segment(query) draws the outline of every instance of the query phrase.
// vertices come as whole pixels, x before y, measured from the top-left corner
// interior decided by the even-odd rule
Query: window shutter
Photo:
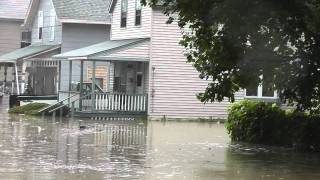
[[[56,24],[55,20],[56,22],[55,12],[56,11],[52,10],[50,12],[50,41],[54,41],[55,37],[55,22]]]
[[[38,28],[43,27],[43,11],[39,11],[38,14]]]

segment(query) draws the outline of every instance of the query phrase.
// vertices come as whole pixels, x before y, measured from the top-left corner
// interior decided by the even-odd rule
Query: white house
[[[15,50],[26,46],[30,43],[30,39],[27,33],[23,32],[21,26],[25,18],[29,2],[29,0],[14,0],[16,1],[8,0],[1,0],[0,3],[0,56]],[[0,91],[6,89],[10,92],[13,92],[15,86],[13,86],[15,81],[15,69],[13,64],[9,62],[3,61],[0,60]]]
[[[79,107],[78,112],[83,112],[82,115],[88,113],[99,114],[102,116],[110,114],[145,114],[151,119],[170,118],[168,119],[183,118],[225,118],[227,114],[227,109],[230,104],[228,101],[217,103],[208,103],[204,104],[197,99],[196,94],[204,91],[208,82],[199,78],[199,74],[191,64],[186,63],[186,58],[184,54],[185,48],[178,44],[182,37],[181,31],[176,23],[167,24],[168,17],[163,14],[159,9],[141,6],[140,0],[113,0],[108,10],[112,15],[110,40],[97,44],[67,52],[54,56],[54,58],[64,61],[92,64],[93,70],[92,85],[96,83],[96,78],[94,77],[96,64],[101,62],[105,62],[109,63],[107,77],[108,84],[105,92],[101,92],[97,93],[93,85],[92,86],[91,92],[84,92],[83,88],[80,88],[80,96],[74,100]],[[76,80],[82,85],[85,77],[83,66],[80,69],[80,77]],[[236,100],[240,100],[245,97],[244,90],[236,94]],[[69,79],[69,83],[73,82],[76,79]]]
[[[105,11],[110,5],[109,0],[92,0],[88,1],[72,0],[31,0],[23,25],[23,30],[31,35],[31,45],[27,47],[13,51],[5,53],[0,56],[0,62],[14,63],[17,76],[15,79],[17,86],[16,90],[17,94],[23,94],[26,88],[29,95],[53,95],[57,93],[59,82],[63,82],[66,76],[72,75],[68,72],[69,66],[73,66],[75,70],[80,65],[60,62],[52,58],[53,55],[90,45],[110,39],[110,25],[111,23],[109,13]],[[78,76],[75,72],[72,76]],[[66,90],[70,90],[68,86]]]

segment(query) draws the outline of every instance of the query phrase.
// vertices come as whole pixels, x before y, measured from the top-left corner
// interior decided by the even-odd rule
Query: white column
[[[18,76],[19,78],[18,73],[18,68],[16,62],[15,65],[14,63],[15,67],[16,81],[17,92],[18,96],[20,94],[19,81]]]

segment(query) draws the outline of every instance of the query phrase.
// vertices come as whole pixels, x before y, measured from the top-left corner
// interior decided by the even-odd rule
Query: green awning
[[[18,49],[9,53],[0,56],[0,63],[2,62],[13,63],[20,59],[24,59],[35,55],[43,53],[60,48],[60,45],[31,45],[24,48]]]
[[[53,56],[54,58],[59,59],[90,59],[90,56],[93,56],[102,53],[107,53],[112,51],[113,50],[129,46],[135,44],[150,40],[148,39],[150,38],[137,38],[135,39],[113,40],[106,41],[101,43],[82,48],[74,50],[57,55]]]

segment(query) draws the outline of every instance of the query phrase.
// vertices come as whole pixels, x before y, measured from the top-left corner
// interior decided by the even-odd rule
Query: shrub
[[[29,104],[17,107],[12,108],[8,111],[9,113],[18,114],[35,115],[37,115],[39,110],[40,110],[50,105],[46,104],[47,103],[31,103]]]
[[[320,116],[316,115],[312,115],[304,113],[294,112],[293,111],[289,112],[282,110],[275,104],[269,104],[262,102],[245,100],[235,104],[229,109],[229,113],[226,125],[228,132],[230,135],[232,140],[270,145],[276,145],[294,147],[298,149],[320,151],[320,129]]]

